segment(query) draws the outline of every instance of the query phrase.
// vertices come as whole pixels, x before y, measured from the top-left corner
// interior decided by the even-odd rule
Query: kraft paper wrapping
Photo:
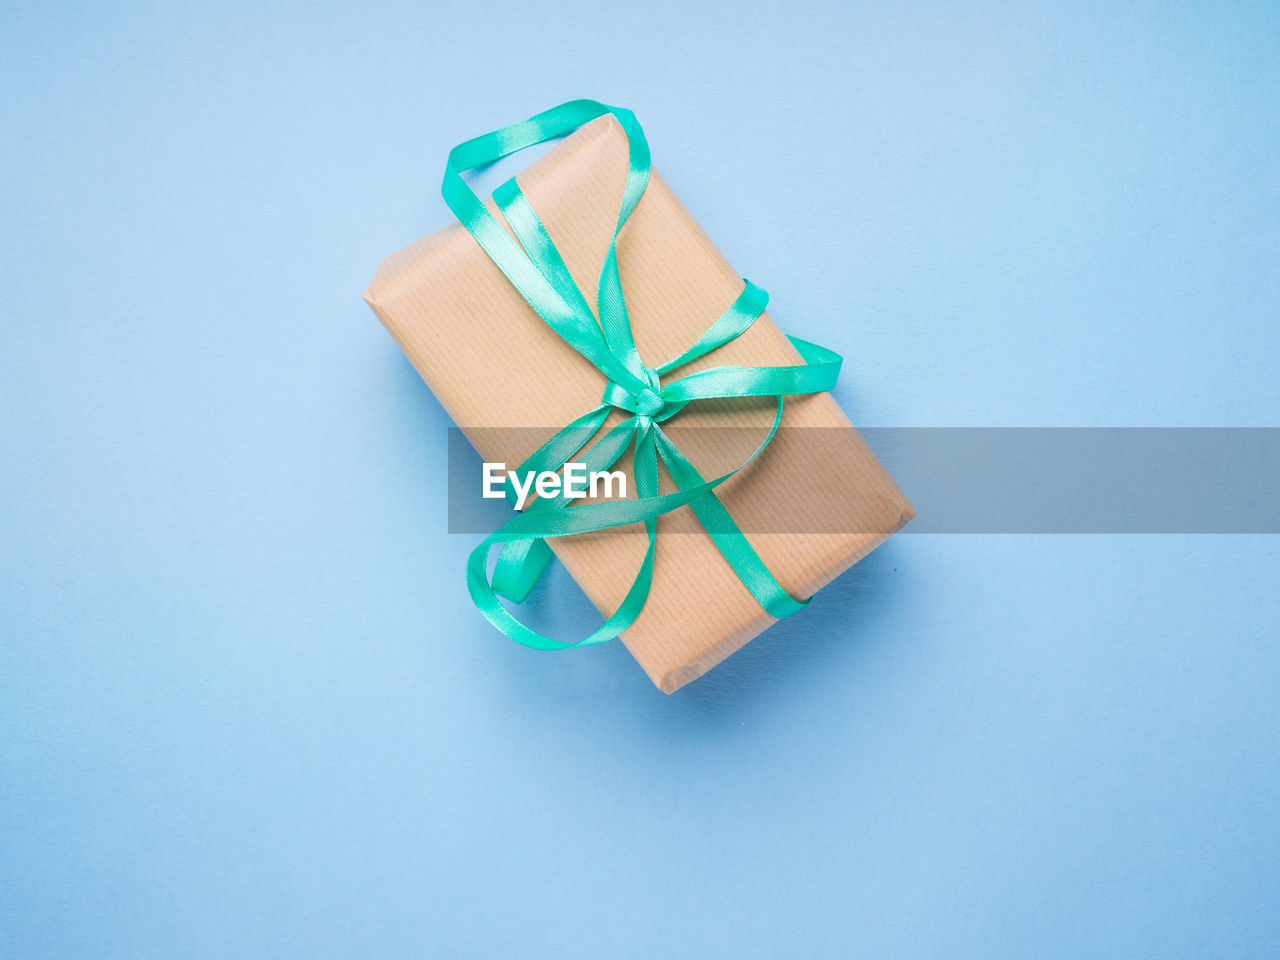
[[[465,230],[456,221],[388,258],[379,268],[364,297],[444,407],[485,460],[517,465],[545,438],[601,401],[603,377],[540,319]],[[782,430],[756,462],[717,491],[781,585],[798,598],[812,595],[883,542],[915,515],[915,511],[828,393],[786,399]],[[655,573],[647,604],[621,639],[655,684],[668,693],[697,678],[776,621],[761,610],[686,507],[659,519]],[[743,282],[655,170],[644,193],[617,245],[623,287],[636,343],[645,363],[654,367],[686,349],[739,294]],[[597,275],[615,220],[627,172],[627,138],[615,119],[606,115],[581,128],[518,175],[518,181],[594,310]],[[638,526],[548,542],[597,609],[607,616],[621,602],[643,558],[647,540]],[[767,400],[703,402],[689,406],[666,426],[752,428],[697,431],[697,451],[678,444],[707,477],[737,465],[764,435],[773,419],[774,402]],[[676,372],[679,377],[713,365],[795,365],[801,358],[766,312],[741,336]],[[831,517],[825,532],[787,532],[785,522],[750,526],[743,517],[761,518],[791,499],[803,504],[805,514]],[[800,428],[824,428],[821,443],[808,443]],[[793,332],[807,337],[802,319]]]

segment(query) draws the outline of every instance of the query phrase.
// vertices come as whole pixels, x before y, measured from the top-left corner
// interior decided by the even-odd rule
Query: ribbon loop
[[[578,457],[590,471],[608,470],[631,448],[637,497],[572,506],[566,498],[539,498],[474,548],[467,563],[467,586],[480,612],[507,637],[538,649],[558,649],[613,640],[633,623],[646,602],[652,581],[658,518],[686,506],[691,507],[722,555],[762,608],[775,618],[789,616],[809,601],[792,597],[775,579],[713,491],[752,463],[774,438],[783,418],[784,396],[830,390],[839,374],[842,358],[828,350],[792,337],[803,363],[794,366],[714,367],[662,384],[660,377],[737,339],[763,314],[769,295],[748,280],[738,297],[686,351],[655,369],[644,364],[636,347],[622,291],[616,239],[642,197],[650,176],[650,153],[642,130],[630,110],[578,99],[457,146],[449,155],[442,192],[452,211],[541,319],[600,371],[606,380],[600,405],[559,430],[519,467],[516,474],[558,469]],[[513,241],[460,175],[467,169],[488,164],[532,145],[563,136],[605,114],[615,117],[628,139],[629,170],[613,233],[606,249],[597,284],[597,314],[593,314],[537,214],[513,178],[494,191],[495,203],[517,239]],[[497,598],[523,601],[552,557],[548,543],[559,537],[638,525],[648,538],[645,555],[624,600],[604,624],[580,641],[566,642],[543,635],[518,621]],[[771,427],[754,452],[732,471],[706,481],[658,426],[694,402],[708,398],[774,396],[777,408]],[[630,415],[594,443],[611,407]],[[666,468],[678,490],[659,494],[658,463]],[[489,551],[503,547],[492,576],[487,571]]]

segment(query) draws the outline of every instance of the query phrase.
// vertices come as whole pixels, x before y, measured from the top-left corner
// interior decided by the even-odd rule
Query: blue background
[[[477,537],[444,534],[445,416],[359,298],[380,258],[447,221],[437,182],[450,145],[576,95],[632,106],[647,128],[658,166],[740,270],[768,287],[781,324],[847,355],[838,399],[865,426],[1280,426],[1280,11],[1274,3],[957,5],[558,3],[434,4],[6,4],[0,49],[3,349],[0,358],[0,957],[806,957],[1277,956],[1280,889],[1280,538],[1272,536],[901,536],[708,677],[670,698],[657,693],[619,645],[547,656],[505,642],[473,611],[462,587],[462,561]],[[537,611],[545,623],[584,630],[592,616],[560,573]]]

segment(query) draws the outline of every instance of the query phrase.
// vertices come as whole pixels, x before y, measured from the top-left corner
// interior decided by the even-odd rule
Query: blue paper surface
[[[646,127],[658,167],[740,271],[772,292],[771,312],[785,329],[846,355],[838,399],[861,426],[1280,426],[1280,13],[1273,4],[635,4],[212,4],[8,3],[0,33],[3,348],[0,352],[0,955],[7,958],[272,957],[1175,957],[1276,955],[1280,896],[1280,543],[1275,536],[900,536],[705,679],[669,698],[655,691],[620,645],[547,656],[505,642],[470,607],[461,571],[475,536],[445,534],[446,416],[359,298],[379,259],[447,221],[437,183],[452,144],[577,95],[632,107]],[[580,634],[595,617],[561,570],[538,601],[540,622]]]

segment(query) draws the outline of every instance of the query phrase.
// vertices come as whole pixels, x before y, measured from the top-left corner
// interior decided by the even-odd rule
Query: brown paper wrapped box
[[[599,403],[604,383],[598,371],[557,336],[527,304],[462,226],[455,222],[390,257],[379,268],[364,297],[445,408],[485,460],[514,466],[531,454],[541,440]],[[912,507],[827,393],[787,398],[782,427],[774,441],[752,465],[716,491],[780,584],[797,598],[812,595],[892,535],[915,515]],[[697,678],[776,621],[761,609],[697,523],[688,506],[660,518],[653,586],[642,613],[621,639],[655,684],[668,693]],[[656,171],[617,243],[622,283],[636,344],[644,361],[653,367],[686,349],[741,292],[742,281]],[[606,115],[581,128],[518,175],[518,181],[594,310],[596,276],[609,240],[628,169],[626,137],[617,121]],[[619,605],[642,560],[647,541],[637,527],[548,541],[561,561],[597,608],[606,615]],[[772,423],[774,403],[737,400],[694,404],[667,425],[754,429],[754,442],[725,441],[733,450],[682,450],[708,477],[741,461]],[[803,361],[766,312],[743,335],[678,371],[680,376],[718,365],[785,365]],[[744,523],[743,516],[765,516],[790,499],[805,505],[807,513],[831,517],[825,530],[800,532]],[[806,444],[804,427],[824,427],[821,444]],[[704,439],[721,431],[700,430]]]

